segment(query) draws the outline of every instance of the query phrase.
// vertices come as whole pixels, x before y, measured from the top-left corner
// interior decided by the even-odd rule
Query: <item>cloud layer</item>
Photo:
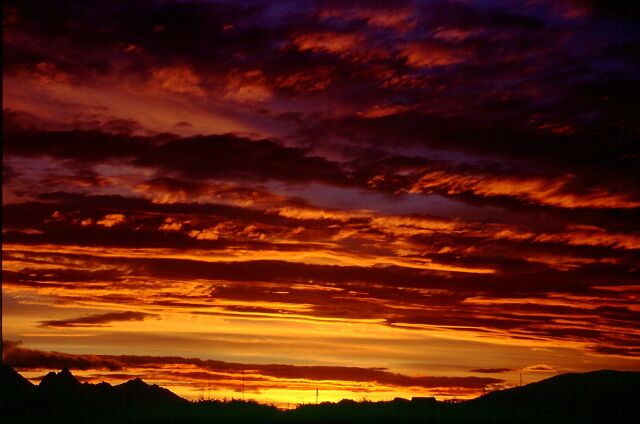
[[[638,13],[597,1],[475,2],[420,1],[381,6],[375,2],[169,2],[148,1],[124,5],[112,2],[6,2],[4,6],[3,202],[3,323],[6,337],[28,346],[9,345],[11,362],[25,369],[42,370],[67,363],[85,371],[88,379],[144,372],[161,383],[200,390],[203,379],[219,374],[221,396],[238,389],[238,369],[252,364],[257,394],[281,402],[321,380],[331,380],[332,397],[409,395],[414,389],[426,394],[473,396],[485,385],[513,385],[519,372],[541,379],[541,373],[599,368],[637,369],[640,352],[640,268],[640,148],[635,100],[640,94],[637,51]]]

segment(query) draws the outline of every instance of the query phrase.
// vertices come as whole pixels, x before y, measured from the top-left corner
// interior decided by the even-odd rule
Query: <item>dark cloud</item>
[[[4,126],[5,154],[27,157],[45,156],[64,161],[73,161],[74,166],[87,165],[108,161],[127,162],[133,165],[153,168],[160,172],[193,178],[205,178],[275,180],[299,183],[320,182],[341,185],[347,184],[348,180],[338,163],[313,155],[306,149],[284,146],[272,140],[254,140],[230,134],[182,138],[166,135],[144,137],[127,134],[77,130],[73,131],[41,131],[25,130],[9,122]]]
[[[40,326],[45,327],[102,327],[115,322],[138,321],[142,321],[155,315],[152,314],[130,311],[123,312],[112,312],[88,315],[80,317],[60,320],[49,320],[40,322]]]
[[[3,340],[3,362],[19,369],[59,369],[66,368],[83,370],[94,369],[104,369],[114,371],[122,369],[122,366],[118,361],[96,355],[87,355],[69,354],[57,352],[47,352],[38,350],[28,349],[21,347],[21,342]]]
[[[381,368],[372,368],[329,366],[306,366],[275,364],[247,364],[171,356],[91,355],[78,355],[55,352],[47,352],[20,347],[18,342],[4,341],[3,361],[9,365],[21,369],[48,369],[65,367],[84,370],[91,369],[98,370],[105,369],[117,371],[138,368],[155,368],[168,365],[194,365],[208,371],[233,373],[237,374],[246,371],[253,371],[266,376],[285,379],[327,380],[365,382],[402,387],[418,387],[427,388],[444,387],[479,388],[488,385],[502,383],[501,379],[482,377],[411,376],[390,372]]]
[[[518,128],[499,122],[493,125],[469,122],[468,118],[446,118],[438,115],[421,113],[413,111],[374,118],[364,118],[355,116],[329,122],[319,122],[316,127],[312,127],[308,130],[314,132],[328,129],[341,137],[346,137],[373,145],[384,145],[385,140],[391,144],[398,143],[464,152],[476,155],[506,159],[522,160],[534,165],[530,168],[549,175],[565,173],[571,170],[586,173],[605,173],[614,164],[621,166],[616,179],[624,178],[629,182],[635,182],[637,176],[631,171],[637,164],[635,136],[634,132],[617,131],[616,142],[603,150],[601,134],[579,134],[572,136],[539,133]],[[631,93],[635,91],[635,84],[628,83],[624,98],[617,97],[620,102],[628,103],[634,97]],[[610,108],[617,107],[612,104]]]
[[[433,193],[472,205],[500,207],[516,211],[537,211],[563,215],[563,209],[578,209],[576,217],[588,222],[619,222],[608,218],[606,209],[616,209],[619,215],[638,215],[640,194],[636,192],[636,146],[632,138],[618,137],[615,145],[604,153],[595,138],[532,135],[505,128],[466,127],[464,122],[410,112],[372,119],[359,117],[345,118],[341,122],[317,123],[345,137],[356,136],[359,140],[379,144],[378,139],[427,142],[432,147],[454,149],[457,142],[465,150],[475,145],[484,150],[495,144],[496,152],[471,152],[498,155],[495,160],[486,160],[474,165],[448,160],[430,160],[423,157],[400,156],[378,151],[370,152],[355,150],[345,152],[356,156],[351,160],[338,162],[316,154],[309,148],[285,146],[281,141],[266,139],[256,140],[231,134],[187,137],[164,134],[143,136],[134,134],[126,128],[113,133],[102,127],[96,130],[42,130],[25,128],[24,120],[11,111],[5,111],[5,151],[8,157],[49,157],[73,166],[80,173],[95,173],[89,169],[99,163],[126,164],[155,171],[157,176],[146,183],[147,190],[168,190],[179,193],[184,197],[197,195],[205,190],[202,180],[214,179],[257,183],[275,181],[296,184],[321,183],[339,187],[349,187],[400,195],[404,193]],[[504,162],[511,152],[526,158],[532,165],[507,166]],[[579,168],[572,174],[566,163],[569,157]],[[93,175],[97,184],[105,184],[109,181]],[[614,177],[607,171],[615,164],[617,172]],[[548,159],[559,163],[542,163]]]
[[[5,52],[12,66],[33,64],[44,61],[50,61],[62,69],[87,77],[96,73],[107,73],[123,66],[130,71],[144,72],[147,67],[154,65],[157,59],[176,61],[187,58],[191,60],[206,59],[224,63],[232,53],[242,49],[248,53],[260,47],[252,36],[261,35],[257,27],[252,34],[224,31],[225,25],[255,18],[261,8],[240,5],[198,2],[181,3],[145,1],[127,5],[101,1],[90,6],[67,1],[52,2],[39,2],[27,8],[19,2],[9,2],[4,8],[13,11],[14,20],[10,22],[12,30],[24,33],[27,42],[20,45],[8,41]],[[126,55],[127,51],[117,46],[138,45],[147,54],[133,60]],[[37,41],[42,38],[49,39],[54,48],[44,48]],[[73,46],[73,54],[60,54],[63,46]],[[265,28],[263,35],[270,35]]]

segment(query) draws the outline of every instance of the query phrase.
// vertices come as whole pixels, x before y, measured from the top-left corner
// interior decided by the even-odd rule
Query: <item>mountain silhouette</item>
[[[13,369],[3,364],[0,373],[0,404],[2,416],[10,404],[13,408],[20,409],[27,408],[32,401],[37,387]]]
[[[150,385],[138,378],[116,386],[103,382],[98,384],[82,383],[66,368],[59,372],[50,372],[42,378],[39,385],[35,386],[10,367],[3,364],[1,376],[2,417],[12,419],[23,424],[27,422],[45,422],[49,423],[64,422],[101,422],[123,414],[119,420],[123,422],[136,417],[135,421],[144,422],[151,412],[188,404],[186,400],[178,396],[169,390],[155,385]]]
[[[621,423],[640,422],[640,403],[637,399],[640,392],[640,372],[600,371],[577,374],[565,374],[527,385],[494,392],[469,401],[453,404],[420,398],[376,402],[343,400],[337,403],[326,402],[318,405],[303,405],[289,411],[279,411],[275,407],[250,401],[212,401],[190,402],[157,385],[150,385],[137,378],[118,385],[82,383],[67,369],[45,375],[38,386],[34,385],[10,367],[2,364],[1,381],[1,414],[3,423],[92,423],[228,423],[319,423],[395,423],[487,424],[496,423]]]
[[[72,374],[68,368],[63,368],[59,373],[51,372],[44,376],[40,382],[39,386],[44,387],[49,387],[53,388],[60,387],[77,387],[81,384]]]
[[[640,373],[602,370],[593,372],[564,374],[524,386],[493,392],[465,403],[461,409],[482,422],[518,422],[522,423],[535,422],[558,423],[611,422],[631,422],[633,417],[640,418]]]
[[[115,399],[120,402],[141,405],[172,404],[177,404],[186,403],[185,399],[180,397],[169,390],[156,385],[150,385],[146,383],[140,378],[136,378],[127,382],[114,386],[112,392]]]
[[[64,368],[60,373],[51,372],[43,377],[38,386],[38,391],[41,396],[44,395],[70,399],[82,395],[83,388],[81,383],[74,377],[68,368]]]

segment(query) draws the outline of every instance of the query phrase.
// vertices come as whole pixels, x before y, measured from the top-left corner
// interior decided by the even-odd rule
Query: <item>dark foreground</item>
[[[149,385],[138,379],[119,385],[81,383],[67,370],[47,375],[36,387],[12,369],[3,365],[2,369],[0,414],[4,423],[158,423],[390,423],[394,424],[411,423],[622,423],[640,422],[640,373],[634,372],[600,371],[580,374],[566,374],[524,386],[492,393],[473,400],[457,404],[399,399],[387,402],[361,402],[345,401],[301,406],[291,411],[281,411],[269,405],[241,401],[219,402],[188,402],[166,389],[153,385]]]

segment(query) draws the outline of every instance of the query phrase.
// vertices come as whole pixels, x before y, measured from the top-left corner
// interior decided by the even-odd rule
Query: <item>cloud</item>
[[[605,352],[604,347],[616,348],[629,347],[632,336],[621,336],[632,329],[638,314],[626,306],[628,288],[619,294],[612,293],[600,299],[607,285],[634,284],[638,276],[621,267],[599,265],[569,272],[540,268],[525,272],[515,266],[517,273],[491,274],[446,273],[398,266],[334,266],[291,262],[293,255],[285,251],[282,257],[290,260],[250,260],[246,257],[230,263],[224,250],[216,261],[209,250],[207,261],[182,259],[127,257],[127,250],[112,249],[109,256],[85,255],[79,253],[30,252],[30,257],[39,264],[37,268],[25,268],[18,272],[6,270],[3,278],[7,292],[30,290],[34,294],[43,295],[60,302],[116,308],[126,305],[133,311],[150,307],[159,308],[167,317],[174,313],[258,318],[293,317],[307,320],[338,319],[345,322],[372,321],[392,328],[439,329],[452,335],[461,332],[503,340],[529,340],[533,343],[555,343],[560,341],[581,345],[585,351]],[[4,260],[11,264],[25,262],[24,252],[8,249]],[[67,264],[68,270],[56,270],[50,264]],[[85,270],[96,267],[104,269],[100,274]],[[518,282],[514,289],[514,277]]]
[[[83,163],[94,164],[98,162],[123,161],[138,167],[148,167],[188,178],[218,178],[235,180],[255,179],[264,181],[277,180],[298,183],[307,183],[315,181],[338,185],[348,185],[348,178],[341,170],[340,164],[312,154],[307,149],[284,146],[272,140],[255,140],[230,134],[183,138],[165,135],[142,137],[125,134],[112,134],[93,131],[26,131],[8,124],[5,130],[6,150],[8,154],[25,157],[47,156],[59,160],[73,160],[77,166]],[[88,147],[87,140],[92,140]]]
[[[165,67],[156,69],[152,71],[152,78],[151,82],[160,86],[162,89],[181,94],[190,94],[196,96],[205,96],[206,92],[201,86],[201,79],[190,68],[183,66],[176,66],[174,67]]]
[[[108,228],[112,227],[116,225],[124,223],[126,221],[126,217],[122,214],[107,214],[101,219],[96,222],[97,225],[101,225]]]
[[[521,169],[506,173],[504,165],[490,164],[483,169],[471,168],[468,173],[460,173],[468,164],[454,160],[448,166],[432,161],[423,160],[409,169],[390,167],[387,174],[391,182],[395,178],[401,185],[391,185],[391,189],[403,188],[403,182],[413,175],[418,176],[413,183],[414,191],[422,192],[427,186],[444,196],[455,196],[465,192],[486,198],[503,196],[531,203],[546,204],[561,207],[608,208],[638,208],[638,194],[633,187],[634,177],[629,166],[634,160],[631,138],[621,137],[618,152],[606,152],[596,161],[599,142],[594,136],[564,136],[530,133],[520,130],[513,130],[506,126],[479,126],[454,118],[441,118],[428,114],[411,111],[383,115],[375,118],[361,116],[338,119],[316,124],[328,129],[339,137],[347,137],[360,144],[384,147],[389,139],[408,147],[420,147],[458,151],[467,160],[479,162],[490,157],[500,160],[516,160],[523,163]],[[616,180],[607,171],[612,166],[620,166]],[[579,162],[564,166],[562,160],[568,161],[580,157]],[[509,140],[519,140],[516,146]],[[621,155],[629,158],[620,161]],[[374,174],[367,178],[372,181]]]
[[[510,372],[514,371],[513,369],[507,368],[478,368],[470,370],[470,372],[477,373],[483,373],[492,374],[497,373],[495,374]]]
[[[353,344],[355,353],[377,334],[428,336],[433,333],[458,342],[480,339],[512,359],[510,347],[526,343],[551,350],[561,346],[589,357],[582,363],[621,367],[640,353],[636,342],[640,207],[637,100],[639,93],[635,10],[597,1],[513,2],[398,2],[382,5],[370,1],[303,3],[138,2],[10,1],[5,5],[3,147],[3,284],[15,308],[6,311],[10,334],[28,334],[17,314],[26,313],[31,323],[46,320],[39,312],[44,304],[145,314],[149,311],[166,316],[158,325],[189,317],[195,331],[211,332],[205,318],[264,325],[275,319],[298,324],[337,323],[368,328]],[[387,371],[274,366],[255,378],[272,379],[346,374],[363,383],[349,385],[355,390],[368,390],[367,383],[427,386],[452,383]],[[40,334],[107,334],[110,318],[99,315],[51,321],[62,327],[38,327]],[[30,354],[60,364],[105,359],[130,368],[123,358],[79,356],[43,351]],[[534,361],[559,370],[561,360],[541,349]],[[261,355],[301,362],[269,345]],[[399,353],[385,349],[384,365],[399,363]],[[174,359],[205,376],[205,364]],[[479,362],[473,371],[482,374],[501,369]],[[534,359],[523,361],[495,361],[518,368]],[[238,367],[210,364],[219,374]],[[469,369],[469,364],[448,364],[441,369]],[[37,345],[56,351],[58,340]],[[454,382],[470,388],[479,381]]]
[[[249,70],[242,72],[234,72],[229,75],[226,90],[225,98],[238,102],[251,104],[257,102],[265,102],[273,97],[273,93],[262,71],[257,70]]]
[[[59,320],[49,320],[40,322],[40,326],[45,327],[102,327],[115,322],[142,321],[155,315],[145,313],[130,311],[123,312],[111,312],[100,314],[87,315],[82,317]]]
[[[418,181],[408,190],[412,192],[442,192],[452,195],[468,192],[481,197],[510,197],[521,200],[525,203],[534,203],[569,208],[585,207],[590,208],[640,208],[640,200],[629,198],[626,194],[612,194],[603,189],[595,188],[585,193],[571,193],[567,188],[571,183],[571,177],[552,179],[512,177],[503,177],[449,174],[440,170],[422,175]]]
[[[249,208],[267,208],[277,204],[303,205],[307,203],[304,199],[279,195],[272,192],[260,186],[231,183],[206,183],[190,180],[178,179],[164,176],[143,181],[134,186],[134,190],[148,198],[151,198],[154,203],[212,203]]]
[[[545,364],[541,364],[539,365],[531,365],[524,368],[524,371],[533,372],[542,372],[547,373],[545,372],[553,373],[558,372],[556,369],[551,366]]]
[[[444,45],[440,45],[436,43],[412,43],[403,50],[407,58],[407,63],[411,66],[421,68],[444,67],[464,62],[468,53],[463,51],[456,51]]]
[[[410,6],[401,5],[398,7],[376,7],[380,5],[371,4],[367,5],[357,5],[353,7],[347,7],[343,4],[338,4],[334,5],[328,5],[318,13],[321,19],[338,19],[346,21],[366,21],[367,24],[377,27],[394,29],[400,32],[404,32],[411,29],[415,26],[414,14],[415,10]]]
[[[301,51],[309,50],[316,51],[321,51],[338,54],[349,54],[357,47],[361,46],[363,41],[362,36],[355,34],[323,33],[319,33],[317,34],[304,34],[299,36],[294,39],[294,42]]]
[[[20,347],[20,342],[4,341],[3,362],[22,370],[33,369],[47,369],[65,367],[89,370],[133,371],[137,368],[157,368],[170,366],[191,365],[206,371],[229,373],[240,377],[243,372],[254,373],[264,376],[287,380],[338,381],[375,383],[388,386],[401,387],[439,388],[445,387],[475,389],[489,385],[501,383],[501,379],[482,377],[412,376],[390,372],[385,369],[337,366],[309,366],[274,364],[248,364],[172,356],[93,355],[71,354],[56,352],[46,352]]]
[[[104,369],[114,371],[121,370],[122,366],[118,361],[95,355],[87,355],[69,354],[57,352],[47,352],[38,350],[28,349],[21,347],[21,342],[3,340],[3,362],[13,367],[21,369],[59,369],[66,368],[83,370],[94,369]]]

